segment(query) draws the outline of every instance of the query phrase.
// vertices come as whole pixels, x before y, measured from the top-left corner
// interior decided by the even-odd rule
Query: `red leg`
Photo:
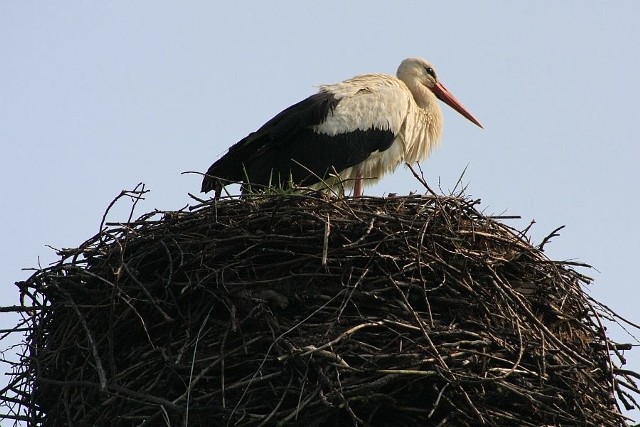
[[[354,187],[354,197],[359,197],[363,195],[363,176],[359,173],[356,177]]]

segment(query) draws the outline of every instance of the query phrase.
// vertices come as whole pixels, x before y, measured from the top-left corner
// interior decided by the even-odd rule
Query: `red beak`
[[[432,92],[440,99],[466,118],[478,126],[483,128],[480,122],[455,98],[453,94],[446,89],[440,82],[436,82],[433,88],[431,88]]]

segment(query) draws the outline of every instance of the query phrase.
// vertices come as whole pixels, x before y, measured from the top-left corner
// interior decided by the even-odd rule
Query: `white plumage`
[[[422,58],[410,58],[401,62],[396,77],[385,74],[370,74],[358,76],[340,83],[320,86],[319,92],[281,112],[256,131],[232,146],[227,153],[210,167],[203,181],[202,191],[215,190],[218,197],[223,186],[230,182],[243,182],[243,190],[248,191],[267,185],[308,185],[320,187],[341,180],[347,187],[352,185],[356,196],[362,194],[363,182],[375,182],[404,162],[411,163],[425,159],[439,142],[444,120],[438,102],[438,97],[478,126],[483,127],[439,81],[431,64]]]

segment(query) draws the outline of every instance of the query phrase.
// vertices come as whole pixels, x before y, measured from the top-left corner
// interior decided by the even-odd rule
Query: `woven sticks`
[[[330,199],[310,193],[229,198],[174,212],[152,212],[135,221],[107,225],[79,248],[61,251],[61,261],[20,283],[28,346],[2,399],[11,416],[39,426],[80,425],[144,426],[267,425],[308,426],[337,425],[379,426],[494,425],[584,425],[618,426],[626,424],[615,400],[634,406],[637,374],[623,370],[612,359],[626,346],[610,342],[599,319],[608,310],[587,297],[581,288],[591,280],[566,263],[553,261],[497,217],[488,217],[476,210],[477,201],[457,197],[417,196],[378,198]]]

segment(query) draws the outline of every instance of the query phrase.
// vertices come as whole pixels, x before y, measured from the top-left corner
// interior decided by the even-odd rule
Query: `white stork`
[[[331,185],[340,182],[353,187],[355,197],[363,194],[363,179],[374,182],[403,162],[412,163],[425,159],[439,142],[443,126],[443,116],[437,100],[442,100],[473,123],[481,127],[480,123],[440,82],[432,64],[421,58],[408,58],[401,62],[395,77],[387,74],[365,74],[336,84],[322,85],[317,93],[282,111],[257,130],[230,147],[227,153],[209,167],[202,184],[203,193],[214,189],[217,198],[226,184],[241,181],[243,192],[273,186],[300,185],[322,187],[327,183]]]

